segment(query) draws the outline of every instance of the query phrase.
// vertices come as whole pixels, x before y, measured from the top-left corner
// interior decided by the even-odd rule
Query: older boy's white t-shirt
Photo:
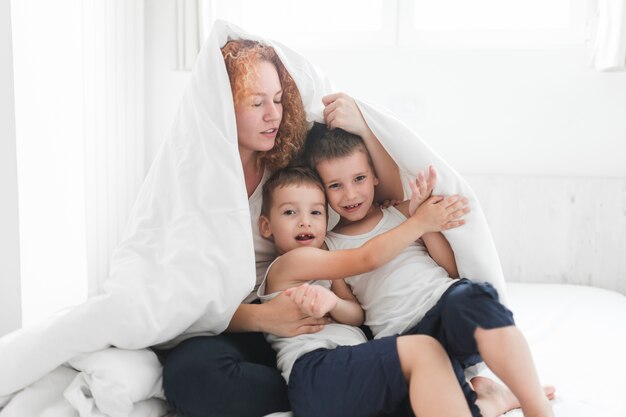
[[[365,324],[369,326],[376,339],[402,333],[416,325],[436,303],[444,292],[455,280],[449,277],[446,271],[430,257],[426,248],[421,240],[411,244],[390,262],[371,272],[362,274],[345,279],[347,283],[365,311]],[[370,231],[361,235],[351,236],[331,232],[327,233],[326,242],[330,250],[350,249],[360,247],[368,240],[401,224],[407,218],[393,206],[383,210],[383,219]]]
[[[257,299],[257,291],[262,281],[269,266],[276,257],[276,250],[273,242],[262,237],[260,233],[258,223],[261,211],[263,198],[262,193],[263,186],[267,181],[270,175],[269,171],[266,170],[260,183],[249,198],[249,205],[255,255],[256,273],[256,281],[254,289],[244,300],[243,303],[249,303]]]

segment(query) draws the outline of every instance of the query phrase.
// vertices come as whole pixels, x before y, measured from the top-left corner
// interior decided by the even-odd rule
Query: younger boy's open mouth
[[[308,242],[312,241],[315,237],[313,234],[309,233],[301,233],[296,236],[296,240],[300,242]]]

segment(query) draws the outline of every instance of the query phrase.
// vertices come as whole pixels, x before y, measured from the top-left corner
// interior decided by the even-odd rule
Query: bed
[[[199,55],[173,127],[153,163],[130,215],[126,232],[112,257],[110,272],[103,293],[74,308],[35,327],[20,330],[0,338],[0,417],[156,417],[168,414],[161,387],[161,369],[154,353],[145,347],[169,341],[184,332],[216,334],[224,330],[237,306],[254,287],[254,259],[248,203],[243,189],[231,92],[219,47],[230,38],[254,39],[272,44],[298,85],[310,122],[322,120],[322,96],[336,91],[328,79],[301,55],[277,43],[254,36],[226,22],[218,22]],[[510,302],[519,324],[528,337],[543,381],[557,386],[556,412],[561,416],[626,416],[626,405],[621,399],[626,365],[618,354],[626,351],[626,300],[623,295],[589,287],[529,284],[505,284],[497,251],[479,202],[469,184],[408,127],[390,113],[365,102],[357,101],[365,120],[405,173],[413,174],[433,163],[440,173],[436,193],[468,196],[472,209],[463,228],[444,232],[453,247],[461,275],[490,281]],[[229,236],[216,245],[213,236]],[[226,270],[230,279],[220,279]]]
[[[626,364],[621,358],[626,350],[626,296],[612,291],[592,287],[558,284],[507,283],[509,301],[519,327],[523,330],[531,347],[542,381],[557,386],[557,398],[552,402],[556,415],[562,417],[626,417],[626,403],[624,399]],[[72,361],[75,368],[70,365],[60,367],[34,384],[20,392],[0,410],[0,417],[100,417],[105,415],[143,417],[173,416],[162,399],[160,384],[160,366],[149,350],[131,351],[108,350],[90,363],[83,363],[79,360]],[[271,417],[291,417],[292,413],[275,413]],[[507,416],[522,416],[521,410],[512,410]],[[120,366],[110,366],[113,359]],[[489,369],[481,373],[489,376]]]

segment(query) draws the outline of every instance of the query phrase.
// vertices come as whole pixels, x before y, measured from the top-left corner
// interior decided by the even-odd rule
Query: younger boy
[[[425,334],[435,337],[444,347],[450,357],[459,381],[467,397],[471,397],[471,389],[463,378],[463,370],[483,359],[491,369],[510,389],[519,401],[525,416],[553,416],[551,407],[539,383],[532,358],[524,337],[514,324],[512,313],[498,301],[498,295],[491,285],[459,279],[453,252],[445,237],[440,233],[423,234],[421,240],[413,243],[391,262],[373,272],[359,274],[345,280],[365,311],[365,322],[371,329],[376,339],[383,339],[387,336]],[[415,203],[405,202],[395,207],[382,209],[372,204],[377,179],[368,153],[360,137],[348,133],[340,129],[328,130],[322,125],[316,125],[307,142],[306,158],[310,166],[317,170],[325,187],[329,204],[340,216],[339,224],[328,235],[326,242],[331,250],[355,248],[401,223],[414,212]],[[432,191],[436,174],[432,168],[423,198]],[[477,402],[484,416],[499,415],[481,405],[479,397]],[[486,383],[483,379],[472,380],[477,386]],[[517,400],[512,396],[509,406],[517,406]],[[553,396],[553,388],[547,388],[547,396]],[[294,371],[306,365],[297,362]],[[424,180],[422,175],[419,181],[423,188]],[[478,410],[472,407],[472,412],[477,416]]]
[[[297,416],[364,416],[395,411],[407,401],[407,382],[413,411],[420,416],[470,416],[469,409],[457,382],[447,355],[433,338],[426,336],[409,336],[399,339],[368,342],[360,330],[353,326],[363,324],[363,311],[341,278],[375,269],[392,259],[408,244],[427,232],[453,228],[464,224],[461,218],[468,210],[464,207],[466,200],[455,196],[446,198],[432,197],[419,207],[414,214],[397,227],[371,240],[360,248],[330,252],[322,249],[327,228],[326,200],[323,188],[316,174],[308,168],[291,167],[274,173],[264,186],[262,215],[259,224],[261,235],[274,240],[279,256],[269,267],[264,281],[259,289],[260,298],[267,300],[284,290],[288,291],[305,312],[320,318],[328,312],[335,321],[318,333],[286,338],[267,335],[277,353],[278,365],[290,386],[306,386],[311,375],[307,372],[292,372],[292,365],[296,360],[315,353],[351,351],[361,364],[350,376],[363,382],[357,391],[351,390],[350,384],[342,385],[340,390],[322,387],[322,392],[310,391],[308,398],[292,405]],[[323,411],[305,402],[319,403],[318,396],[329,399],[322,405]],[[315,281],[310,285],[298,286],[304,281],[310,281],[320,277],[334,281]],[[413,197],[421,202],[422,198],[418,191]],[[327,290],[330,283],[333,293]]]

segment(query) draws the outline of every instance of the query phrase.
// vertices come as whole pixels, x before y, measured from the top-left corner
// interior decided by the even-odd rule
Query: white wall
[[[3,200],[0,209],[0,336],[21,327],[20,265],[17,179],[14,96],[13,79],[13,64],[10,1],[1,1],[0,6],[0,64],[0,92],[0,154],[0,194]]]
[[[473,185],[481,190],[479,194],[492,227],[507,279],[514,280],[589,283],[626,292],[620,281],[626,280],[619,243],[626,233],[626,73],[601,73],[589,69],[589,48],[582,46],[532,50],[452,49],[447,50],[395,48],[349,51],[300,51],[330,76],[338,89],[389,108],[411,126],[452,165],[463,174],[472,174]],[[150,161],[169,128],[189,74],[175,71],[174,2],[151,1],[146,3],[146,131]],[[571,206],[559,204],[565,192],[560,177],[577,197],[582,213],[563,213],[565,219],[559,228],[552,228],[551,221],[558,216],[550,206],[569,211]],[[563,247],[555,267],[524,268],[522,264],[557,246]],[[579,231],[596,235],[584,243],[573,235],[588,216],[598,216],[599,227]],[[511,200],[526,215],[513,222],[503,221],[501,212]],[[521,232],[530,225],[543,225],[551,240]],[[617,206],[612,212],[595,211],[593,202],[602,199]],[[601,196],[589,191],[588,185],[592,178],[600,184],[611,182],[611,186],[597,188]],[[550,213],[534,209],[532,203],[540,197]],[[598,268],[598,253],[602,253],[604,266]],[[528,248],[521,258],[517,248]],[[576,273],[570,265],[582,265]]]
[[[560,49],[524,50],[381,50],[346,53],[305,51],[306,55],[326,72],[339,88],[384,105],[397,113],[461,172],[610,177],[626,177],[626,73],[600,73],[588,68],[589,50],[585,47]]]

